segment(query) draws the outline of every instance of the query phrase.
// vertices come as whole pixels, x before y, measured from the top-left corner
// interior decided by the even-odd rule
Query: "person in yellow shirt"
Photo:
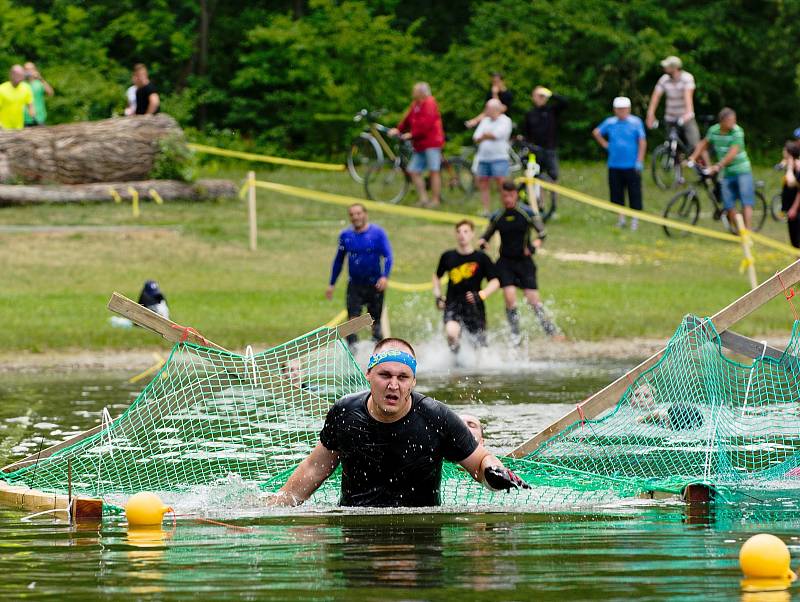
[[[0,84],[0,129],[22,129],[24,125],[24,113],[26,107],[31,116],[35,119],[35,109],[33,103],[33,94],[29,85],[24,81],[25,73],[23,67],[17,64],[12,66],[10,70],[9,81]]]

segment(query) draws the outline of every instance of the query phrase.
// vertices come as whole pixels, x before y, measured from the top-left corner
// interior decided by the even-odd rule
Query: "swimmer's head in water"
[[[655,406],[655,393],[653,388],[647,383],[642,383],[634,388],[630,396],[629,401],[631,406],[641,410],[651,411]]]
[[[484,444],[483,428],[481,422],[476,416],[469,414],[461,414],[460,417],[472,434],[477,442],[482,445]]]
[[[700,428],[704,422],[704,417],[700,410],[692,404],[679,402],[670,406],[667,411],[667,419],[669,428],[673,430],[686,430]]]

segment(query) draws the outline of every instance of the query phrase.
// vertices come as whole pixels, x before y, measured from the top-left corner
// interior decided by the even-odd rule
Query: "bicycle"
[[[687,188],[674,196],[668,203],[663,213],[663,217],[692,225],[696,224],[700,216],[700,206],[699,191],[704,191],[711,202],[713,209],[712,215],[714,220],[722,221],[728,231],[732,233],[737,233],[736,225],[730,223],[723,208],[719,186],[715,176],[707,169],[695,163],[690,162],[686,165],[697,174],[698,179]],[[752,231],[760,231],[766,219],[767,209],[766,201],[762,191],[764,185],[764,181],[756,181],[755,199],[751,227]],[[663,226],[664,231],[667,236],[673,237],[686,236],[688,232]]]
[[[539,186],[534,186],[537,196],[537,205],[539,214],[545,223],[556,213],[557,197],[557,193],[550,191],[548,196],[547,191]],[[518,153],[520,160],[520,169],[524,174],[530,157],[544,157],[544,148],[522,141],[518,141],[519,147]],[[522,182],[518,188],[518,194],[520,199],[531,206],[528,196],[526,183]],[[550,175],[544,171],[540,171],[536,177],[542,181],[554,183],[554,181]]]
[[[412,180],[407,168],[414,150],[409,140],[400,139],[398,152],[389,151],[381,161],[369,167],[364,178],[365,194],[371,200],[392,203],[398,203],[406,196]],[[475,190],[474,177],[471,171],[471,165],[465,153],[469,149],[462,149],[462,154],[457,156],[443,156],[440,172],[441,182],[440,201],[463,203],[470,199]],[[426,181],[430,189],[429,177]]]
[[[386,112],[385,108],[378,111],[370,111],[363,109],[353,117],[353,121],[357,123],[366,120],[365,129],[352,141],[346,162],[348,171],[353,180],[358,183],[364,183],[364,177],[370,166],[379,164],[384,161],[385,156],[394,157],[395,154],[384,136],[390,128],[381,124],[376,120]]]
[[[780,223],[787,223],[787,218],[786,214],[783,208],[782,192],[777,192],[771,197],[770,204],[770,213],[773,220]],[[785,171],[786,167],[784,163],[779,163],[772,168],[776,171],[781,172]]]
[[[666,140],[653,150],[651,161],[651,174],[654,182],[659,189],[666,190],[684,183],[682,171],[682,160],[690,153],[683,139],[682,134],[683,120],[666,120],[667,132]],[[653,129],[657,128],[659,124],[657,120],[653,125]]]

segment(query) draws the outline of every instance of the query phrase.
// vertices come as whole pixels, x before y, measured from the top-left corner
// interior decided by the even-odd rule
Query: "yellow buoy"
[[[148,492],[141,492],[132,496],[125,505],[125,512],[129,526],[136,527],[161,525],[165,513],[171,511],[171,508],[163,504],[162,500],[156,494]]]
[[[791,583],[798,577],[790,568],[791,557],[788,548],[782,540],[770,534],[758,534],[748,539],[743,545],[739,554],[740,566],[745,578],[741,585],[747,591],[774,591],[788,588]]]

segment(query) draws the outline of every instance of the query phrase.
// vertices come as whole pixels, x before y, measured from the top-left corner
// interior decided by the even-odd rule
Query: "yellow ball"
[[[125,505],[125,512],[129,526],[136,527],[161,525],[165,513],[171,510],[168,506],[164,505],[161,499],[156,494],[148,492],[141,492],[132,496]]]
[[[748,539],[743,545],[739,554],[740,567],[745,576],[749,578],[766,579],[794,579],[794,574],[790,568],[791,557],[788,549],[784,542],[777,537],[770,534],[757,534]]]

